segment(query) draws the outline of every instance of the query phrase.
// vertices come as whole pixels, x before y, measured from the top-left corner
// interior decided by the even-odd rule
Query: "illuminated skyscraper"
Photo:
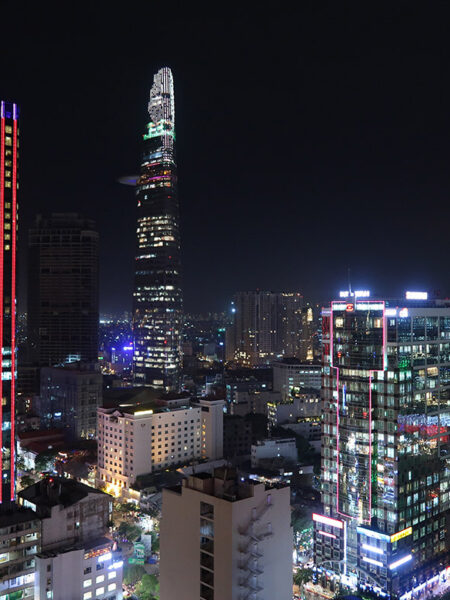
[[[332,302],[330,308],[323,309],[323,386],[322,495],[324,514],[314,514],[314,554],[318,580],[325,585],[367,589],[405,600],[438,582],[449,560],[450,549],[448,528],[449,498],[450,355],[450,301],[428,301],[426,293],[410,293],[406,301],[373,300],[346,292],[341,300]]]
[[[172,71],[165,66],[156,73],[150,93],[149,111],[150,119],[144,139],[144,147],[140,176],[137,182],[137,250],[136,254],[133,317],[134,345],[134,374],[136,383],[172,390],[178,389],[181,363],[180,338],[182,307],[179,219],[179,212],[177,192],[177,171],[175,155],[175,110]]]
[[[17,368],[16,361],[16,251],[17,209],[19,129],[18,124],[19,110],[16,104],[1,101],[0,106],[0,281],[0,336],[2,351],[0,366],[0,422],[0,471],[2,475],[2,485],[0,485],[0,502],[4,503],[15,498],[15,471],[14,467],[15,453],[15,389]]]

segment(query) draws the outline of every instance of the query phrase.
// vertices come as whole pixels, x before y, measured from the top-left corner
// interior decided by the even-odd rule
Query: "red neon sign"
[[[15,353],[16,337],[15,333],[16,321],[16,233],[17,221],[16,217],[17,209],[17,120],[14,118],[13,129],[13,161],[12,184],[12,260],[11,287],[11,460],[10,458],[11,466],[11,500],[14,500],[15,492],[15,471],[14,467],[15,453],[15,372],[16,368],[15,361]]]

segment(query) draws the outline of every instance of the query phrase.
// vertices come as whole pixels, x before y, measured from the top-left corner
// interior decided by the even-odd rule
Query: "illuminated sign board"
[[[314,513],[313,513],[312,517],[314,521],[327,525],[337,528],[342,529],[344,525],[342,521],[338,520],[322,515]]]
[[[377,554],[384,554],[384,552],[381,548],[367,544],[363,543],[365,544],[362,544],[362,548],[368,551],[373,552]]]
[[[412,556],[413,555],[409,554],[394,562],[389,565],[389,568],[392,570],[404,564],[412,559]]]
[[[382,303],[368,302],[360,302],[356,304],[357,311],[358,310],[384,310],[384,304]]]
[[[363,557],[363,559],[362,560],[371,564],[382,567],[385,565],[383,563],[377,560],[367,557]]]
[[[428,293],[426,292],[412,291],[407,291],[406,294],[406,299],[411,300],[427,300],[428,298]]]
[[[371,537],[375,539],[386,541],[390,541],[390,536],[385,534],[370,530],[360,526],[357,527],[357,532],[364,535],[368,537]]]
[[[399,540],[412,534],[412,527],[409,527],[405,529],[390,536],[390,539],[391,543]]]
[[[319,534],[323,536],[329,537],[333,539],[336,539],[337,537],[336,535],[320,530],[319,529],[318,534]]]
[[[357,290],[353,292],[345,291],[340,291],[340,292],[339,296],[342,298],[346,298],[350,297],[361,298],[365,297],[366,298],[370,297],[370,291],[368,290]]]

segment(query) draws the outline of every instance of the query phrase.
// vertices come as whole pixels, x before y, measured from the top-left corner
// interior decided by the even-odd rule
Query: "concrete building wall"
[[[87,551],[83,548],[77,548],[42,554],[37,557],[36,562],[35,591],[35,600],[46,600],[50,597],[47,593],[52,592],[51,600],[106,600],[112,596],[117,600],[122,600],[122,567],[122,560],[117,560],[117,555],[106,548],[91,549]]]
[[[257,467],[260,460],[270,458],[283,457],[297,463],[298,452],[297,451],[295,438],[277,439],[274,438],[261,441],[256,444],[253,444],[251,448],[251,462],[252,468]]]
[[[290,524],[290,488],[266,489],[263,484],[251,486],[251,496],[243,499],[220,497],[202,491],[203,480],[199,478],[199,489],[184,487],[177,491],[167,489],[163,490],[163,503],[161,529],[160,600],[213,598],[209,587],[201,587],[201,578],[209,577],[214,590],[214,600],[239,600],[251,591],[253,579],[249,567],[253,567],[252,551],[255,555],[258,572],[256,586],[260,589],[257,595],[259,600],[292,600],[292,560],[293,536]],[[207,544],[212,531],[214,537],[212,546]],[[205,567],[202,575],[201,562]]]
[[[76,504],[65,507],[61,504],[51,507],[51,518],[42,518],[42,537],[41,541],[42,547],[48,550],[63,544],[73,543],[94,537],[104,535],[107,523],[110,517],[110,505],[111,499],[109,496],[96,493],[92,493]]]
[[[200,400],[198,404],[201,408],[202,442],[202,458],[206,458],[210,460],[216,460],[223,457],[223,425],[224,415],[223,410],[225,402],[222,400],[208,400]]]

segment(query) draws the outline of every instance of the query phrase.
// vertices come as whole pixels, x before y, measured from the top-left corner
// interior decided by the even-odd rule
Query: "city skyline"
[[[21,232],[26,232],[37,212],[78,211],[99,223],[101,246],[101,311],[131,310],[134,253],[135,199],[132,190],[116,183],[121,176],[135,173],[140,153],[139,135],[145,115],[145,101],[153,73],[166,64],[173,70],[179,101],[177,120],[182,206],[183,269],[186,283],[185,308],[192,312],[223,309],[236,291],[245,289],[300,290],[305,297],[326,298],[341,286],[350,265],[355,286],[388,292],[395,286],[405,289],[441,289],[443,295],[449,295],[448,269],[442,268],[440,259],[449,253],[445,231],[450,183],[447,171],[450,128],[448,117],[449,84],[441,75],[449,54],[440,28],[445,19],[439,8],[424,14],[415,7],[400,3],[386,12],[379,6],[369,13],[362,5],[347,14],[339,6],[286,8],[273,16],[273,25],[246,8],[236,12],[224,30],[214,13],[200,15],[194,8],[178,11],[170,23],[170,44],[166,44],[169,25],[154,27],[150,38],[144,34],[146,18],[137,23],[132,11],[120,17],[93,7],[88,20],[76,15],[61,29],[57,14],[49,12],[37,34],[32,11],[27,11],[15,40],[8,29],[0,44],[22,49],[4,66],[1,96],[19,101],[27,127],[22,182]],[[23,304],[24,237],[20,237],[21,309]],[[41,135],[43,119],[53,135]],[[275,153],[282,155],[282,162],[267,160]],[[346,221],[342,222],[342,207],[349,209]],[[330,256],[337,253],[339,260],[331,267]],[[54,153],[54,147],[64,147],[64,153]]]

